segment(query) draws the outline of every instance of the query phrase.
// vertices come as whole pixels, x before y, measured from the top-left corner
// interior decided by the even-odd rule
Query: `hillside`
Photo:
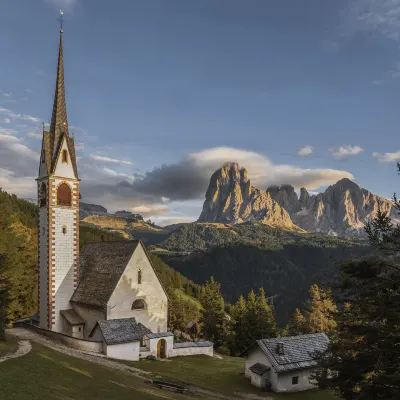
[[[33,315],[37,312],[37,209],[36,205],[0,190],[0,256],[4,256],[6,269],[6,277],[11,281],[11,296],[12,300],[9,310],[11,319]],[[197,318],[199,310],[197,298],[201,295],[201,288],[171,268],[155,255],[149,254],[164,286],[170,296],[171,313],[175,312],[172,307],[177,305],[185,311],[181,317],[183,325],[193,319]],[[82,222],[80,226],[80,247],[90,242],[122,240],[124,236],[117,230],[103,230],[92,224]],[[131,226],[136,223],[130,222]]]

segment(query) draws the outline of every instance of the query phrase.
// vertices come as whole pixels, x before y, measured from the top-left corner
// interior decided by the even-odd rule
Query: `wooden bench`
[[[153,385],[157,386],[158,388],[163,389],[173,390],[177,392],[182,393],[187,392],[187,390],[185,387],[175,384],[167,382],[157,380],[153,380]]]

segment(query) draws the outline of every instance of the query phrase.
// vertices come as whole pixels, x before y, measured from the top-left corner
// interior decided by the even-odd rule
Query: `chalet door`
[[[166,342],[164,339],[160,339],[157,344],[157,358],[166,358]]]

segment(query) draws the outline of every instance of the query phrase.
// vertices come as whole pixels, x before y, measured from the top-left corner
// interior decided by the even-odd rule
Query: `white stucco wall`
[[[72,336],[79,339],[84,339],[84,328],[83,324],[81,325],[76,325],[72,326]]]
[[[303,370],[293,371],[285,373],[280,373],[278,376],[278,384],[275,390],[277,392],[290,392],[303,391],[316,388],[316,386],[310,383],[309,378],[311,373],[314,369],[305,369]],[[299,377],[298,384],[294,385],[292,383],[292,377]]]
[[[130,342],[128,343],[119,344],[113,345],[108,345],[104,343],[104,352],[108,357],[116,359],[135,361],[139,361],[140,342]]]
[[[271,382],[271,386],[273,390],[276,390],[278,386],[278,375],[273,368],[272,365],[264,353],[257,344],[249,352],[246,358],[245,367],[245,377],[251,377],[251,372],[249,369],[251,366],[257,363],[260,363],[270,367],[272,369],[262,378],[264,378]]]
[[[174,340],[173,336],[167,336],[169,337],[151,339],[147,341],[151,356],[157,357],[157,350],[158,342],[162,339],[164,339],[166,343],[165,352],[166,358],[168,358],[170,353],[171,349],[173,349],[173,344]]]
[[[155,333],[167,331],[167,324],[168,302],[167,297],[148,259],[142,246],[139,244],[127,266],[125,271],[117,285],[107,305],[107,319],[114,319],[135,317],[137,321],[141,323]],[[133,302],[137,299],[143,299],[148,307],[144,310],[131,310]],[[138,273],[139,269],[141,270],[142,282],[138,284]]]
[[[268,374],[264,374],[263,376],[258,375],[253,372],[250,371],[250,374],[251,384],[259,388],[264,388],[266,383],[266,375]]]
[[[213,350],[213,346],[208,346],[210,347],[198,347],[174,348],[170,349],[168,355],[169,358],[183,356],[205,355],[212,357],[214,354]]]
[[[98,320],[105,320],[105,312],[98,308],[92,307],[78,303],[72,302],[71,301],[72,307],[75,311],[85,322],[83,336],[84,339],[89,340],[103,340],[101,333],[99,328],[96,329],[95,334],[90,337],[89,336]]]
[[[72,165],[70,156],[66,142],[65,138],[64,138],[62,147],[54,173],[55,176],[59,177],[72,178],[76,178],[75,175]],[[62,153],[63,149],[67,151],[67,163],[63,163],[62,160]]]

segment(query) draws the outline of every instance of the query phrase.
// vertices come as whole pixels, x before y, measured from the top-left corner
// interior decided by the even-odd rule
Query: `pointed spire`
[[[63,52],[63,44],[62,39],[63,31],[64,30],[60,29],[60,39],[58,59],[57,75],[55,92],[52,115],[51,123],[50,128],[50,133],[52,137],[52,145],[53,151],[56,151],[56,147],[58,144],[59,139],[62,133],[65,133],[68,137],[68,126],[66,106],[65,96],[64,77]]]

